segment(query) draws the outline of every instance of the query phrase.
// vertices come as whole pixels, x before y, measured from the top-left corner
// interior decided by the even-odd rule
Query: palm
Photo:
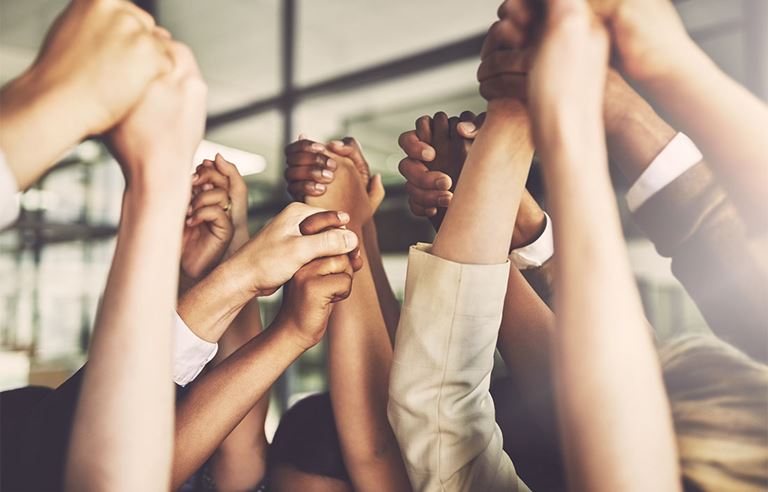
[[[206,222],[192,227],[185,227],[183,234],[181,265],[184,274],[191,278],[198,279],[215,266],[221,259],[229,244],[233,232],[231,228],[227,230]]]

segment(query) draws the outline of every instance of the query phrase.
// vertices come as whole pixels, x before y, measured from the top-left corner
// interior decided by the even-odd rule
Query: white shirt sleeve
[[[634,213],[651,197],[676,179],[693,166],[702,161],[703,156],[694,143],[684,134],[680,132],[674,137],[645,170],[630,188],[626,195],[627,204],[630,211]]]
[[[541,235],[532,243],[526,246],[512,250],[509,256],[511,263],[519,270],[523,270],[540,267],[554,255],[554,246],[552,220],[545,211],[545,228]]]
[[[0,149],[0,230],[11,224],[17,219],[19,211],[19,190],[15,177],[7,163],[3,153]]]
[[[173,360],[173,370],[174,382],[181,386],[185,386],[196,378],[207,364],[213,359],[218,350],[218,344],[201,339],[190,329],[177,313],[174,313],[174,337]]]
[[[495,421],[494,405],[489,389],[492,368],[509,273],[509,262],[496,265],[470,265],[451,262],[430,254],[428,245],[418,245],[410,250],[404,303],[396,338],[389,388],[388,417],[402,453],[413,491],[473,492],[528,491],[527,487],[517,475],[511,460],[503,450],[502,433]]]

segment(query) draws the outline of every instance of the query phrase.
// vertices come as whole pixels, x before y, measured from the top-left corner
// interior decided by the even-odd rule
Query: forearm
[[[197,380],[183,400],[177,406],[176,417],[175,450],[172,474],[172,483],[174,491],[205,462],[229,434],[266,394],[277,379],[285,370],[305,349],[282,326],[273,324],[267,331],[253,339],[208,373]]]
[[[218,490],[225,492],[229,490],[253,490],[264,477],[266,466],[267,441],[264,426],[269,403],[269,391],[253,407],[237,426],[220,445],[211,460],[211,471]],[[219,350],[214,361],[214,367],[219,365],[237,350],[262,333],[262,324],[258,300],[253,299],[241,312],[227,330],[219,342]]]
[[[172,190],[164,196],[143,193],[139,186],[133,184],[127,189],[113,263],[94,330],[87,369],[75,418],[68,462],[67,483],[70,490],[94,490],[118,486],[125,490],[162,490],[167,488],[172,453],[173,389],[171,382],[171,327],[179,259],[184,196]]]
[[[604,113],[608,152],[612,162],[615,163],[629,184],[634,183],[659,154],[676,135],[676,131],[661,118],[645,100],[638,94],[616,72],[610,71],[608,78]]]
[[[533,153],[526,115],[516,101],[491,101],[485,123],[470,151],[453,199],[434,243],[432,253],[442,258],[460,263],[485,264],[500,264],[506,261],[513,234],[514,224]],[[522,183],[511,187],[510,183]]]
[[[371,266],[371,260],[365,247],[362,251],[364,267],[355,274],[354,285],[350,297],[335,306],[329,324],[329,368],[331,400],[345,463],[356,490],[410,490],[407,477],[396,440],[387,420],[386,412],[390,369],[392,362],[392,346],[379,302]],[[350,228],[358,234],[363,233],[363,228],[351,223]]]
[[[651,95],[678,126],[689,135],[702,151],[703,155],[746,220],[761,227],[767,226],[764,212],[764,196],[768,188],[768,151],[765,146],[766,129],[768,125],[768,106],[722,72],[706,54],[691,41],[685,58],[678,63],[674,71],[666,76],[642,82],[644,89]]]
[[[555,318],[552,312],[516,268],[511,268],[497,346],[501,355],[524,399],[524,403],[544,430],[547,437],[555,436],[556,422],[554,400],[554,391],[551,375],[551,365],[550,345],[554,336]]]
[[[29,71],[3,88],[0,94],[0,146],[21,190],[25,190],[35,182],[73,146],[87,136],[87,127],[82,120],[88,108],[79,107],[73,108],[71,102],[84,100],[68,93],[66,88],[60,87],[55,90],[46,89],[35,73]]]
[[[379,303],[386,325],[390,340],[394,343],[395,334],[399,320],[400,314],[400,305],[395,296],[390,284],[384,268],[378,242],[378,236],[374,219],[372,219],[363,226],[363,239],[367,260],[366,264],[369,265],[374,281]]]
[[[248,302],[254,298],[254,294],[242,285],[243,272],[234,271],[230,263],[224,262],[217,267],[206,277],[187,291],[179,300],[177,308],[178,314],[198,337],[211,342],[217,342]]]
[[[548,186],[552,194],[553,214],[559,218],[554,244],[559,256],[556,275],[557,307],[557,335],[554,339],[554,377],[558,388],[560,416],[567,465],[575,487],[587,490],[666,490],[679,488],[679,477],[670,414],[651,337],[646,327],[622,239],[620,224],[607,169],[602,124],[582,121],[570,126],[560,121],[551,126],[554,136],[544,147],[543,158]],[[655,473],[648,475],[649,466]]]

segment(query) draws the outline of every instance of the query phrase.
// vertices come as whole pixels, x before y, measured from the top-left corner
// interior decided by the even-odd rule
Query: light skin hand
[[[155,26],[153,18],[130,2],[119,0],[75,0],[70,3],[53,25],[35,62],[24,74],[3,88],[0,99],[3,110],[0,114],[0,145],[21,189],[26,189],[46,171],[69,148],[87,136],[103,133],[120,121],[141,99],[149,84],[158,77],[172,70],[173,56],[169,33]]]
[[[583,0],[550,0],[541,38],[530,73],[528,91],[535,141],[541,152],[544,174],[558,221],[554,244],[559,256],[556,272],[557,310],[557,335],[553,339],[553,371],[558,397],[558,410],[570,487],[579,490],[680,490],[680,481],[671,418],[651,337],[648,332],[622,240],[621,227],[609,176],[602,118],[604,84],[608,61],[608,36]],[[622,319],[622,330],[616,330],[616,319]],[[648,475],[649,466],[655,471]]]
[[[350,222],[348,214],[340,212],[331,212],[299,203],[293,203],[288,206],[230,258],[218,266],[180,299],[177,311],[187,324],[200,338],[216,342],[245,304],[255,297],[271,294],[293,277],[299,268],[317,258],[351,253],[358,247],[358,238],[352,231],[341,229]],[[305,236],[300,228],[308,222],[322,224],[321,232]]]

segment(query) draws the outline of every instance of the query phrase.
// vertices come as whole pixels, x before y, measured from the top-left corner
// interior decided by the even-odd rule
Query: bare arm
[[[128,180],[115,255],[95,327],[89,359],[74,420],[66,473],[67,490],[167,490],[172,453],[173,391],[171,383],[171,323],[178,279],[182,223],[190,186],[189,163],[203,133],[206,89],[190,51],[181,45],[174,45],[174,72],[153,83],[142,102],[112,134],[112,145]]]
[[[586,4],[578,0],[549,2],[549,16],[530,78],[534,130],[558,227],[555,232],[555,248],[558,253],[555,284],[557,310],[557,333],[553,345],[553,368],[569,483],[576,490],[680,490],[680,480],[671,416],[651,335],[645,324],[642,309],[630,269],[608,170],[601,109],[608,52],[606,33],[593,24]]]
[[[390,340],[394,342],[395,335],[400,315],[400,304],[395,296],[385,271],[378,242],[378,236],[375,221],[372,219],[363,226],[362,233],[365,246],[366,262],[370,269],[373,277],[380,307],[385,321]]]
[[[345,462],[356,490],[410,490],[397,443],[387,420],[386,411],[390,367],[392,362],[392,347],[377,293],[367,243],[360,250],[364,261],[362,269],[356,274],[354,288],[349,298],[335,307],[329,325],[329,364],[331,400]],[[368,197],[356,170],[349,164],[341,163],[336,171],[335,181],[321,198],[308,198],[308,203],[343,210],[350,210],[351,220],[348,227],[362,237],[365,224],[373,225]]]
[[[250,490],[256,487],[266,473],[267,442],[264,425],[269,405],[269,392],[267,391],[222,443],[216,451],[211,462],[212,474],[218,490],[225,492],[231,490]],[[242,346],[246,345],[250,340],[260,335],[262,331],[262,324],[258,300],[254,299],[244,308],[219,341],[219,350],[213,362],[216,367]]]

